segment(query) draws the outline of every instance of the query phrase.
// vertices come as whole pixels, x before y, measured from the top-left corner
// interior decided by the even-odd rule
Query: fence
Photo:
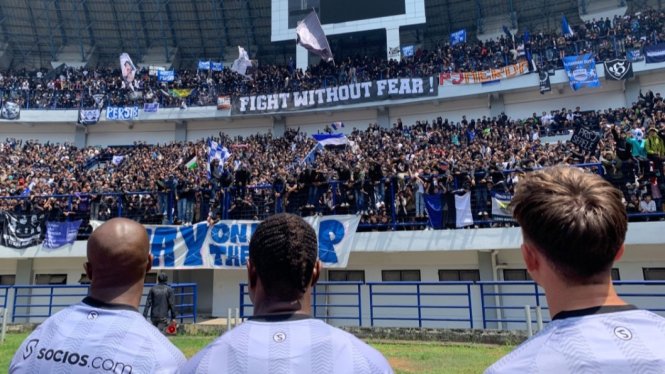
[[[4,298],[5,308],[8,299],[12,299],[11,310],[11,322],[40,322],[63,309],[79,302],[88,295],[88,285],[15,285],[4,288]],[[196,322],[197,318],[198,292],[198,286],[194,283],[172,284],[174,292],[177,318],[181,323],[186,320]],[[146,296],[153,285],[146,284],[139,309],[143,311]],[[0,288],[0,297],[2,294],[3,288]],[[11,289],[13,296],[9,297]]]
[[[320,282],[315,288],[312,294],[312,314],[316,317],[341,326],[401,327],[462,328],[493,328],[509,330],[525,330],[537,328],[539,323],[549,323],[550,317],[544,291],[532,281],[489,281],[460,282]],[[622,299],[641,308],[665,316],[665,281],[617,281],[613,283]],[[249,301],[247,284],[240,284],[240,318],[246,318],[252,314],[252,305]]]

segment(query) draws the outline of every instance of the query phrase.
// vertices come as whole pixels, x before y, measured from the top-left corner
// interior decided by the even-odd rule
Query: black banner
[[[604,61],[605,80],[626,80],[633,77],[633,69],[632,64],[630,61],[623,59],[613,59],[615,60]]]
[[[583,127],[580,127],[576,129],[571,138],[571,142],[576,145],[580,147],[581,150],[586,152],[593,153],[595,150],[601,138],[600,134],[596,132]]]
[[[658,44],[644,47],[645,57],[646,63],[656,63],[665,62],[665,43],[660,43]]]
[[[279,93],[264,95],[233,97],[232,114],[268,113],[273,112],[302,110],[385,100],[394,100],[417,97],[438,96],[438,80],[433,77],[428,78],[399,78],[365,82],[290,93]]]
[[[44,214],[19,214],[3,213],[4,225],[3,223],[2,244],[7,247],[21,249],[40,244],[40,239],[42,232],[42,225],[44,218]]]
[[[540,89],[540,93],[543,94],[551,91],[551,86],[550,79],[549,75],[547,71],[540,71],[539,74]]]
[[[99,122],[101,114],[101,109],[81,109],[79,112],[79,116],[78,123],[84,125],[93,125]]]
[[[20,108],[19,104],[11,101],[5,101],[2,106],[0,110],[0,118],[8,120],[15,120],[20,118]]]

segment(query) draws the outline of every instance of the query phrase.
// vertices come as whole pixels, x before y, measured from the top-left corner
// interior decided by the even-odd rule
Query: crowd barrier
[[[543,290],[532,281],[461,281],[452,282],[319,282],[312,292],[312,312],[315,317],[340,326],[385,327],[474,328],[512,330],[538,329],[539,325],[549,323],[551,318]],[[665,316],[665,281],[615,281],[614,285],[622,298],[638,307]],[[240,319],[252,316],[252,305],[249,299],[247,284],[239,284]]]
[[[88,285],[16,285],[0,288],[0,302],[4,303],[4,308],[11,308],[11,323],[30,323],[41,322],[52,315],[69,306],[79,302],[88,295]],[[174,291],[177,319],[181,322],[196,322],[197,318],[198,292],[198,286],[194,283],[171,284]],[[155,284],[146,284],[144,290],[139,309],[142,313],[145,306],[145,301],[150,289]]]

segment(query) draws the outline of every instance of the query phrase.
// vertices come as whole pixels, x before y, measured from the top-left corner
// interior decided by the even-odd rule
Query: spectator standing
[[[151,288],[147,297],[143,315],[146,319],[150,315],[151,323],[159,330],[164,332],[170,321],[172,324],[176,319],[174,290],[167,284],[168,280],[168,276],[164,273],[160,273],[158,276],[158,284]]]

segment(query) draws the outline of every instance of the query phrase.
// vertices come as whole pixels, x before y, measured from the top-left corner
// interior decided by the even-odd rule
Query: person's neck
[[[102,287],[91,285],[88,296],[105,303],[110,304],[128,305],[138,309],[143,290],[143,284],[135,284],[128,287],[116,288],[118,287]]]
[[[548,304],[550,315],[554,316],[563,311],[568,311],[584,309],[601,306],[609,306],[624,305],[628,304],[618,296],[615,289],[611,283],[606,283],[602,284],[582,285],[560,285],[560,287],[549,287],[546,291],[546,297]]]
[[[264,299],[260,301],[256,301],[254,304],[254,309],[253,316],[261,316],[279,314],[297,313],[300,314],[311,314],[311,303],[309,295],[308,293],[301,298],[291,301],[278,300],[269,298]]]

